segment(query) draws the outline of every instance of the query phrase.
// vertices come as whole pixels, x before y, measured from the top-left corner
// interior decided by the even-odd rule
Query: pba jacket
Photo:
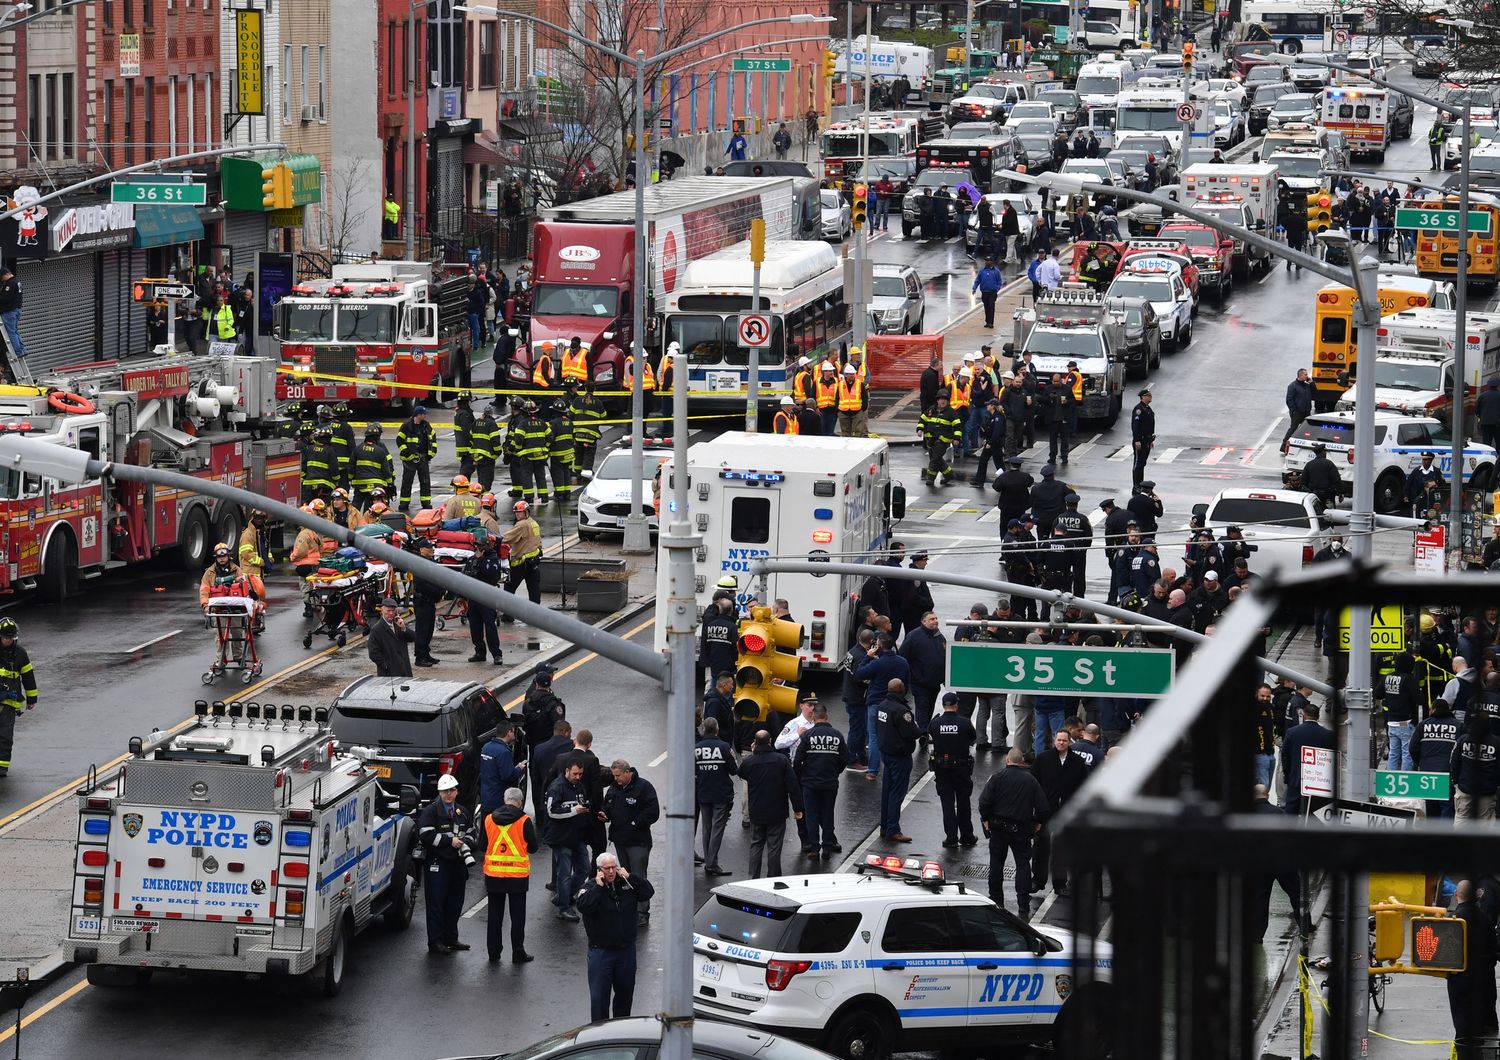
[[[836,790],[848,761],[847,743],[844,736],[827,721],[822,721],[803,732],[792,757],[792,764],[805,787],[817,790]]]
[[[695,786],[696,802],[710,804],[733,803],[733,778],[738,771],[731,747],[726,741],[713,737],[705,737],[697,742],[694,749],[695,765]]]

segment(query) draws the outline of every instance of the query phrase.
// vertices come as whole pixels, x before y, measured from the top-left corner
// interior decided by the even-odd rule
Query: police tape
[[[1309,965],[1305,956],[1299,955],[1299,988],[1302,998],[1302,1052],[1305,1057],[1310,1054],[1312,1047],[1314,1016],[1312,1001],[1316,1000],[1326,1016],[1332,1017],[1332,1013],[1328,1003],[1313,983]],[[1446,1045],[1450,1047],[1450,1060],[1457,1060],[1456,1039],[1405,1039],[1381,1032],[1373,1028],[1367,1028],[1367,1033],[1379,1038],[1397,1043],[1419,1046]]]
[[[563,387],[556,390],[545,388],[503,388],[449,385],[445,384],[403,383],[392,380],[365,378],[295,369],[282,366],[277,369],[277,374],[300,380],[355,384],[362,386],[376,386],[397,390],[410,390],[425,393],[458,393],[464,391],[477,395],[544,397],[563,393]],[[699,390],[689,389],[688,397],[736,397],[736,393],[719,390]],[[601,389],[595,386],[592,391],[595,395],[629,397],[634,392],[627,389]],[[762,387],[762,396],[778,397],[791,394],[791,387]],[[655,389],[643,391],[648,395],[657,394]]]

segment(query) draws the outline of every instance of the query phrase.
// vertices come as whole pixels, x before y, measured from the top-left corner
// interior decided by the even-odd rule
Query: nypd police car
[[[1433,465],[1446,479],[1451,477],[1451,430],[1440,421],[1430,417],[1416,417],[1378,410],[1375,414],[1374,465],[1376,510],[1385,513],[1398,512],[1403,506],[1407,475],[1420,466],[1423,453],[1434,454]],[[1353,494],[1354,411],[1310,415],[1290,442],[1282,480],[1299,473],[1314,456],[1314,446],[1325,446],[1328,458],[1338,466],[1346,494]],[[1494,482],[1496,449],[1470,440],[1463,449],[1462,477],[1466,489],[1489,490]]]
[[[1193,322],[1193,296],[1184,279],[1181,265],[1165,256],[1145,255],[1127,259],[1108,289],[1108,297],[1139,297],[1150,301],[1158,317],[1163,341],[1169,341],[1179,348],[1191,343]]]
[[[694,1015],[782,1031],[848,1060],[882,1060],[895,1051],[978,1048],[999,1042],[1036,1043],[1049,1041],[1067,1025],[1070,1042],[1100,1027],[1112,976],[1112,949],[1083,936],[1077,953],[1070,931],[1027,924],[961,883],[947,883],[939,862],[875,853],[856,872],[754,880],[717,886],[696,915],[694,927]]]

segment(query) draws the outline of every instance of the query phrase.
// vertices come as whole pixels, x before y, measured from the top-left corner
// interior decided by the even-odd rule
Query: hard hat
[[[496,497],[491,493],[484,493],[481,498],[481,506],[484,508],[492,508],[496,506]]]
[[[337,405],[334,410],[337,415],[341,417],[346,417],[351,414],[351,409],[348,403],[344,401],[340,401]]]
[[[810,358],[803,356],[798,359],[798,367],[805,367],[811,363]]]
[[[19,632],[18,625],[14,619],[8,618],[0,618],[0,637],[16,638]]]
[[[466,488],[469,484],[469,480],[467,476],[462,474],[457,474],[451,480],[451,485],[456,488]]]
[[[436,786],[439,792],[457,789],[459,786],[457,779],[451,774],[444,774],[439,779]]]
[[[316,414],[318,419],[323,420],[331,419],[333,414],[329,406],[325,405],[318,405]]]
[[[376,500],[370,505],[369,510],[371,513],[379,515],[384,513],[388,510],[388,506],[384,501]]]
[[[961,377],[971,377],[973,373],[969,367],[963,367],[958,374]]]
[[[337,487],[332,492],[331,497],[334,499],[342,499],[346,501],[350,500],[350,495],[348,491],[342,487]]]
[[[716,582],[716,588],[734,589],[738,590],[738,581],[736,577],[732,575],[725,575]]]
[[[331,428],[324,426],[316,429],[314,433],[314,438],[319,441],[326,441],[331,440],[333,436],[333,432]]]
[[[518,513],[523,513],[529,510],[529,504],[523,500],[517,500],[513,506],[513,512]]]
[[[1420,618],[1420,630],[1424,633],[1429,633],[1436,629],[1437,623],[1436,617],[1429,613],[1424,612]],[[4,622],[9,620],[0,620],[0,636],[6,635],[4,629]]]
[[[483,494],[484,490],[481,484],[477,481],[471,481],[468,488],[468,492],[472,495],[478,496]]]
[[[387,495],[386,491],[381,487],[377,486],[369,492],[372,499],[377,499],[386,497]]]
[[[324,512],[327,508],[327,503],[321,498],[315,498],[307,504],[307,509],[312,512]]]
[[[789,396],[783,396],[780,400],[780,405],[795,405],[794,400]]]
[[[820,371],[833,372],[837,372],[837,367],[833,362],[826,360],[820,364]]]
[[[216,558],[220,556],[229,556],[231,551],[228,545],[224,543],[217,543],[214,548],[213,553]]]
[[[967,354],[963,356],[963,361],[967,363],[976,361],[979,355],[975,354]]]
[[[383,429],[381,425],[377,423],[370,423],[365,428],[364,433],[365,439],[379,439],[383,433]]]
[[[675,354],[681,352],[681,346],[679,342],[674,340],[675,341],[670,342],[667,348],[667,352]]]
[[[457,392],[456,399],[458,401],[470,401],[473,397],[472,391],[465,389]]]
[[[843,370],[844,374],[858,374],[858,370],[855,366],[846,364]]]
[[[863,348],[858,345],[851,345],[849,348],[849,355],[863,355]]]

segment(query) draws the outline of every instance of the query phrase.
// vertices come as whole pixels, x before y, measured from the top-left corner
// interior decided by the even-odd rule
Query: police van
[[[871,852],[855,872],[753,880],[716,886],[694,919],[694,1015],[777,1030],[847,1060],[882,1060],[894,1052],[942,1049],[981,1053],[1000,1042],[1043,1043],[1068,1030],[1068,1036],[1102,1029],[1113,967],[1111,946],[1049,925],[1030,925],[959,883],[945,881],[941,862]]]
[[[375,775],[360,758],[340,749],[327,726],[327,708],[198,701],[196,722],[182,732],[131,738],[128,758],[114,777],[81,788],[72,902],[63,950],[66,958],[86,965],[89,983],[108,986],[142,983],[157,969],[186,969],[280,975],[315,974],[325,996],[336,995],[342,987],[349,939],[379,919],[397,930],[409,926],[414,907],[416,882],[412,866],[414,824],[409,816],[387,813]],[[411,788],[402,810],[415,809],[416,791]]]
[[[1074,282],[1041,293],[1033,306],[1020,306],[1013,315],[1013,341],[1010,348],[1016,357],[1031,351],[1038,376],[1038,392],[1044,395],[1053,374],[1066,375],[1070,361],[1076,363],[1083,380],[1083,397],[1077,411],[1080,418],[1102,420],[1110,426],[1118,420],[1123,404],[1125,364],[1117,350],[1123,350],[1124,314],[1107,307],[1103,294]]]
[[[718,581],[728,574],[738,578],[738,606],[744,607],[753,593],[763,605],[782,597],[807,634],[797,652],[804,670],[836,670],[856,630],[854,603],[862,579],[852,575],[771,574],[763,585],[750,574],[750,563],[765,555],[856,562],[876,557],[889,541],[891,523],[904,515],[905,490],[891,481],[887,445],[883,439],[769,435],[728,432],[688,448],[687,461],[694,528],[704,539],[695,556],[694,586],[699,612],[710,603]],[[663,526],[670,524],[671,464],[665,465],[662,482]],[[668,564],[665,554],[658,557],[658,599],[668,599]],[[666,650],[666,624],[656,623],[656,650]]]

